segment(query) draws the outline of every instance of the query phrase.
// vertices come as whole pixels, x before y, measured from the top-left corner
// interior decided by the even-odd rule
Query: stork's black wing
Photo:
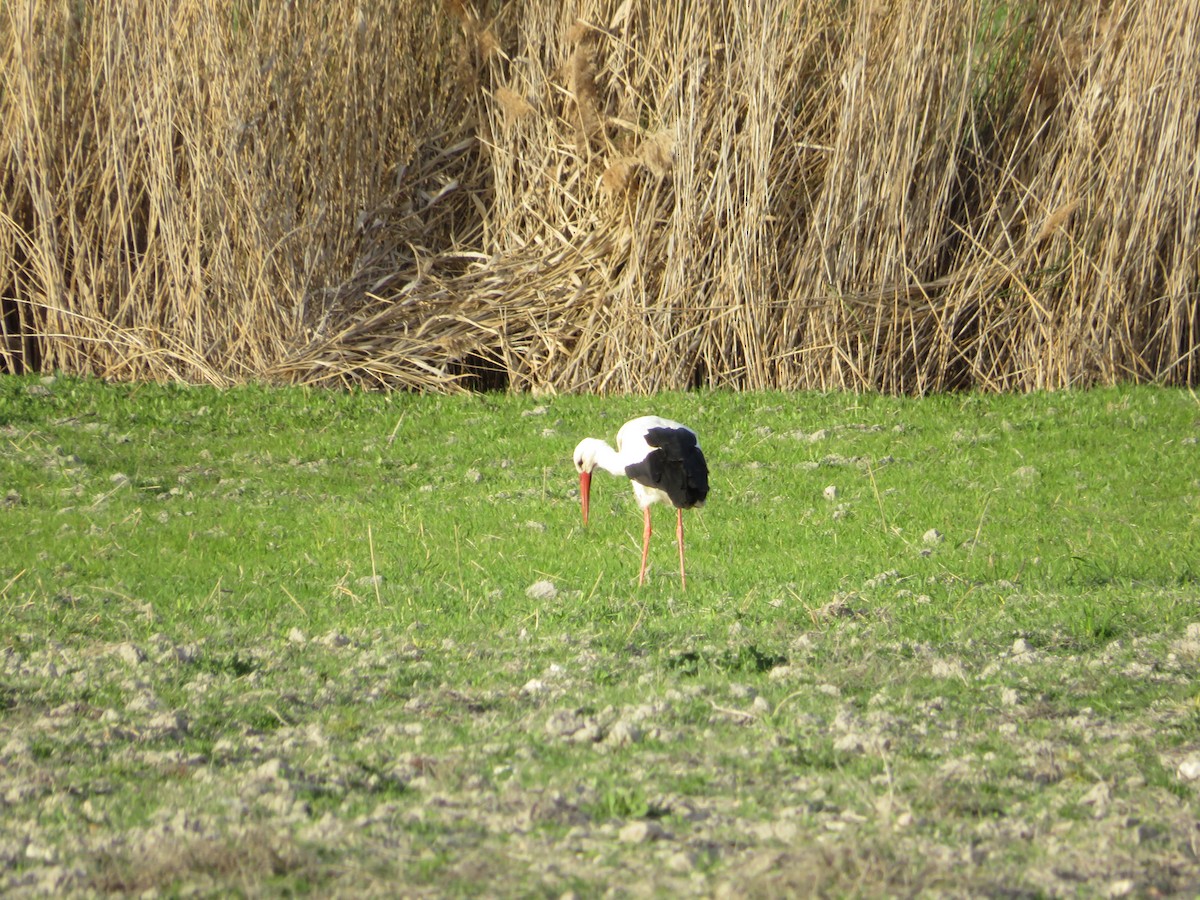
[[[652,449],[642,461],[625,467],[627,476],[644,485],[665,491],[675,507],[689,508],[703,504],[709,491],[707,463],[694,434],[689,429],[661,428],[650,428],[644,436],[646,442]]]

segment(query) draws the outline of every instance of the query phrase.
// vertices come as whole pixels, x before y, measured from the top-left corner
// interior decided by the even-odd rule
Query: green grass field
[[[952,395],[916,400],[864,395],[694,393],[643,398],[382,395],[252,387],[234,390],[4,377],[0,395],[0,893],[98,892],[539,895],[722,894],[1117,896],[1200,890],[1196,794],[1200,739],[1200,403],[1188,391],[1130,388],[1023,396]],[[583,436],[611,439],[624,420],[651,411],[694,426],[710,462],[712,490],[707,507],[687,514],[688,588],[680,590],[672,512],[657,507],[648,584],[637,588],[642,521],[628,484],[597,472],[589,528],[582,529],[571,450]]]

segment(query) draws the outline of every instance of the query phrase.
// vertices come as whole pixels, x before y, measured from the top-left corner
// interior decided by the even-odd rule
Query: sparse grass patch
[[[636,588],[641,523],[627,484],[597,481],[590,528],[581,528],[570,450],[583,435],[608,436],[647,405],[636,398],[445,397],[112,385],[69,379],[0,378],[0,798],[0,868],[11,890],[354,893],[378,888],[472,894],[483,877],[496,893],[586,896],[631,877],[677,896],[733,889],[786,894],[806,879],[829,894],[1094,891],[1189,889],[1200,877],[1193,845],[1196,783],[1180,775],[1199,740],[1200,598],[1192,568],[1198,547],[1200,406],[1188,392],[1148,388],[1012,397],[944,396],[922,401],[871,396],[696,393],[658,397],[653,405],[697,427],[712,467],[712,502],[689,516],[689,589],[679,590],[669,513],[657,509],[648,586]],[[557,592],[527,594],[542,579]],[[1086,852],[1102,839],[1115,853]]]
[[[281,844],[279,837],[264,829],[251,828],[229,840],[182,836],[162,840],[125,854],[105,853],[96,863],[96,870],[87,887],[111,894],[172,893],[176,892],[226,890],[251,893],[261,888],[286,884],[291,891],[306,893],[319,885],[319,863],[298,847]]]

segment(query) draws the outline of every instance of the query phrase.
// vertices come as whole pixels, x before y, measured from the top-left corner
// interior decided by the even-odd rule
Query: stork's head
[[[580,442],[575,449],[573,457],[575,467],[580,477],[580,493],[582,508],[583,525],[587,526],[589,511],[591,475],[596,466],[596,457],[597,447],[603,443],[595,438],[587,438]]]

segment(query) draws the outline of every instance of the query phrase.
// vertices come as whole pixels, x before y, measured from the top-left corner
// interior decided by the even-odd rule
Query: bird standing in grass
[[[629,478],[644,517],[643,546],[638,585],[644,584],[647,565],[651,523],[650,507],[657,502],[668,502],[676,508],[681,585],[686,588],[682,510],[704,505],[709,489],[707,464],[694,431],[680,423],[655,416],[643,416],[627,422],[618,430],[616,450],[603,440],[592,438],[583,439],[574,450],[574,464],[580,475],[580,491],[584,526],[588,522],[591,474],[597,466],[617,476]]]

